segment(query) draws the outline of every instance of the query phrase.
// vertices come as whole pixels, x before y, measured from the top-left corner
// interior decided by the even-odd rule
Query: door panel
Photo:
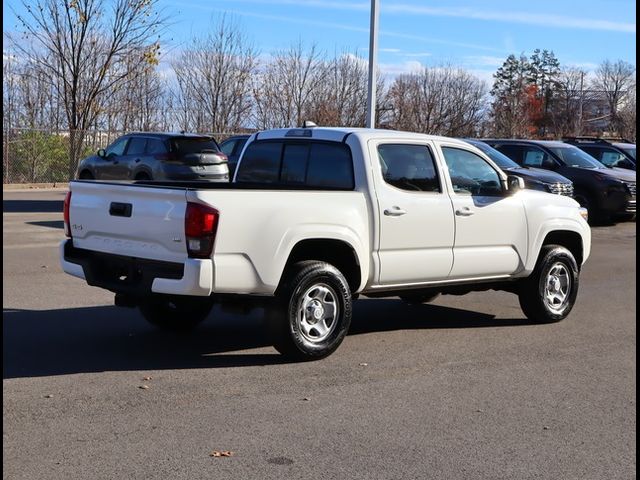
[[[387,285],[418,283],[447,279],[453,263],[454,224],[451,201],[444,191],[442,177],[433,160],[431,145],[424,144],[386,143],[382,141],[371,141],[369,147],[373,165],[380,217],[380,240],[379,251],[380,267],[379,284]]]
[[[452,192],[451,196],[455,219],[454,261],[450,276],[451,279],[505,275],[513,274],[520,270],[526,257],[527,239],[527,227],[524,207],[517,195],[513,196],[504,193],[500,175],[485,159],[475,153],[458,147],[442,146],[442,152],[449,171]]]

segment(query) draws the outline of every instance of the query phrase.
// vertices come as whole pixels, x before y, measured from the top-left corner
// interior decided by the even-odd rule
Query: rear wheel
[[[86,171],[82,171],[79,176],[79,179],[85,179],[89,180],[90,179],[94,179],[94,175],[89,171],[85,170]]]
[[[535,268],[531,275],[520,284],[519,299],[522,310],[529,319],[541,323],[548,323],[562,320],[570,313],[576,300],[579,284],[579,277],[578,266],[572,253],[564,247],[556,245],[547,245],[542,248]]]
[[[340,271],[328,263],[316,261],[305,261],[295,264],[290,268],[277,292],[274,305],[268,311],[270,332],[274,346],[281,354],[296,360],[311,360],[323,358],[334,352],[342,342],[350,326],[352,310],[352,297],[348,283]]]
[[[150,180],[152,179],[150,175],[144,172],[143,172],[136,174],[135,179],[136,180]]]
[[[206,319],[212,308],[213,304],[210,298],[206,297],[166,296],[159,295],[143,301],[139,306],[140,312],[147,321],[157,327],[162,329],[174,331],[186,331],[191,329],[201,322]]]

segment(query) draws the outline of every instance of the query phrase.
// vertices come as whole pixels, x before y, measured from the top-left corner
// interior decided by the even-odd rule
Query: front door
[[[454,259],[450,279],[458,279],[510,275],[522,269],[526,257],[527,239],[527,226],[524,205],[517,195],[510,195],[504,188],[499,173],[484,158],[473,152],[460,147],[441,145],[441,150],[449,172],[450,183],[452,190],[451,195],[455,220],[455,239],[453,253]]]
[[[369,146],[377,195],[380,221],[379,250],[379,285],[417,284],[430,281],[447,279],[453,263],[454,224],[451,201],[445,191],[443,178],[434,161],[433,146],[430,142],[421,143],[387,142],[371,141]]]

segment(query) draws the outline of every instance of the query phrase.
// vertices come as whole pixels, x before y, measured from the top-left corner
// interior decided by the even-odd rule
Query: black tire
[[[400,297],[401,300],[410,305],[417,305],[431,302],[440,296],[440,292],[436,292],[428,294],[426,293],[419,294],[421,293],[402,295]]]
[[[150,180],[152,179],[150,175],[144,172],[140,173],[139,173],[135,176],[134,180]]]
[[[79,176],[79,179],[84,179],[89,180],[94,179],[94,175],[89,171],[85,170],[81,172]]]
[[[294,264],[287,272],[276,293],[274,303],[268,310],[268,322],[272,341],[276,350],[288,358],[296,360],[314,360],[323,358],[334,352],[342,342],[349,329],[352,313],[352,295],[347,281],[338,269],[328,263],[317,261],[305,261]]]
[[[588,194],[582,191],[577,191],[574,195],[574,199],[579,203],[581,207],[588,209],[588,222],[591,224],[598,224],[605,223],[610,220],[610,215],[608,215],[603,212],[598,208],[597,203],[590,194]]]
[[[571,252],[564,247],[557,245],[547,245],[542,248],[535,268],[531,275],[521,283],[518,296],[521,308],[528,319],[541,323],[548,323],[560,321],[566,317],[572,309],[577,296],[579,285],[579,270],[575,259]],[[558,294],[558,298],[551,300],[546,299],[548,293]],[[563,301],[558,301],[561,296]],[[565,283],[566,287],[561,284]]]
[[[213,302],[207,297],[168,296],[158,295],[144,301],[139,305],[139,309],[144,318],[153,325],[161,329],[173,331],[186,331],[192,329],[206,318],[212,309]]]

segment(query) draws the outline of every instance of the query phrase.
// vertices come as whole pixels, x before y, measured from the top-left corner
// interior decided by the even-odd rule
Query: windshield
[[[567,146],[565,147],[548,147],[553,153],[559,157],[566,166],[575,167],[594,169],[603,169],[607,167],[577,147]]]
[[[636,158],[636,148],[634,147],[621,147],[621,149],[627,153],[629,155],[635,160]]]
[[[484,153],[497,165],[502,169],[523,168],[505,155],[487,144],[483,142],[477,141],[470,141],[466,141],[479,149]]]

